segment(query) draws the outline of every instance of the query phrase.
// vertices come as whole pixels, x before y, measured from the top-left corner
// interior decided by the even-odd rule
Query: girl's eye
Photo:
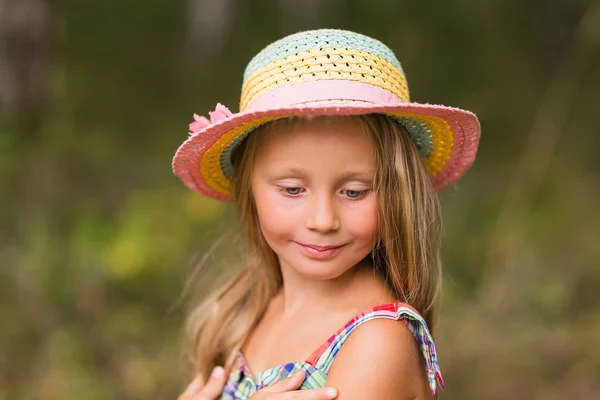
[[[362,191],[354,190],[344,190],[346,196],[351,199],[358,199],[364,196],[367,192],[367,190]]]
[[[302,188],[296,187],[289,188],[287,187],[278,187],[278,190],[286,194],[291,196],[295,196],[301,193],[302,192]]]

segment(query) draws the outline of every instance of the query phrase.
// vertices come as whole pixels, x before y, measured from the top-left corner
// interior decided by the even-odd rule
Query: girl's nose
[[[339,230],[341,224],[338,216],[334,199],[332,199],[327,195],[315,195],[309,200],[308,215],[306,221],[306,229],[315,230],[324,233]]]

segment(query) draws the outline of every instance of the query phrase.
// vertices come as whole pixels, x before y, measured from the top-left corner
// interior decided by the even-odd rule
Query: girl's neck
[[[336,278],[325,280],[308,280],[282,268],[282,272],[284,284],[282,288],[273,300],[283,317],[320,311],[326,308],[332,310],[354,308],[358,309],[364,308],[366,304],[381,304],[394,301],[382,278],[373,268],[370,262],[363,261]]]

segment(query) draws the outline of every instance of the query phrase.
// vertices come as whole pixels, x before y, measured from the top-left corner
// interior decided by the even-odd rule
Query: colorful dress
[[[241,352],[238,354],[220,400],[242,400],[246,399],[261,389],[288,377],[300,370],[306,371],[306,377],[300,389],[324,388],[329,369],[344,342],[354,330],[363,323],[376,318],[383,318],[397,320],[405,324],[415,337],[425,360],[428,379],[432,393],[436,395],[436,384],[443,388],[443,381],[440,371],[434,343],[424,319],[415,309],[406,304],[399,302],[388,304],[380,305],[362,313],[351,320],[341,329],[324,343],[305,361],[287,363],[270,368],[254,376]]]

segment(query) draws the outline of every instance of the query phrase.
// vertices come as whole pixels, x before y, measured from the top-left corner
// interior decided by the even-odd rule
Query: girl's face
[[[376,199],[373,190],[375,167],[374,149],[369,138],[354,118],[318,118],[294,123],[275,124],[261,133],[251,180],[252,191],[255,199],[260,224],[264,238],[278,256],[282,269],[292,269],[305,278],[321,280],[336,278],[357,264],[370,253],[376,241],[377,219]]]

